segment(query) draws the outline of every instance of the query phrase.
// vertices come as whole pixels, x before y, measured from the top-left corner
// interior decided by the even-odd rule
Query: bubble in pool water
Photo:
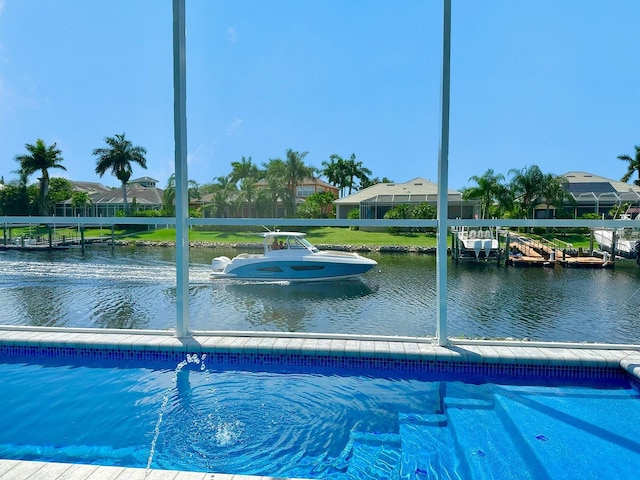
[[[215,434],[215,439],[218,446],[223,447],[236,443],[241,433],[240,429],[241,423],[237,421],[232,423],[226,422],[222,422],[218,424]]]

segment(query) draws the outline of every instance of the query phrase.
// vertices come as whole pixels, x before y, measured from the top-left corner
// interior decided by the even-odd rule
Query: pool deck
[[[179,353],[209,353],[317,356],[399,360],[476,364],[566,367],[621,369],[640,381],[640,345],[630,345],[479,340],[451,340],[448,346],[435,346],[433,338],[393,337],[326,334],[258,332],[194,332],[192,337],[176,338],[171,331],[147,331],[14,327],[0,326],[0,346],[55,347],[91,349],[113,349],[127,351],[159,351]],[[169,480],[276,480],[276,477],[186,472],[103,466],[7,460],[0,460],[0,477],[4,480],[126,480],[130,479]]]

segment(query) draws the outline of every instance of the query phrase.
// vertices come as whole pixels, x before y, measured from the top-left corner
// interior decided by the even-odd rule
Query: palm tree
[[[255,183],[259,178],[261,173],[259,167],[252,162],[251,157],[246,158],[243,156],[240,161],[231,163],[232,169],[229,180],[237,185],[245,180],[251,179]]]
[[[299,153],[290,149],[286,151],[285,172],[287,187],[290,193],[288,199],[289,201],[284,204],[288,204],[287,211],[288,215],[293,215],[295,212],[296,189],[305,179],[313,177],[314,171],[314,167],[309,167],[304,164],[304,159],[308,152]]]
[[[60,156],[62,151],[56,148],[56,142],[48,147],[43,140],[37,139],[36,144],[25,144],[25,147],[29,153],[15,156],[15,160],[19,162],[21,175],[25,175],[25,183],[27,177],[37,171],[41,171],[42,175],[39,179],[40,186],[39,193],[39,209],[41,215],[49,215],[49,201],[48,197],[49,187],[49,176],[48,169],[53,168],[67,169],[61,163],[64,159]]]
[[[373,174],[368,168],[364,167],[361,161],[355,161],[356,157],[355,154],[352,154],[349,160],[346,161],[347,169],[346,171],[348,180],[348,194],[350,195],[352,191],[352,188],[359,189],[359,187],[355,183],[355,179],[359,179],[360,185],[367,183],[369,180],[369,176]]]
[[[216,207],[216,217],[223,218],[229,217],[229,207],[233,206],[236,199],[237,188],[235,184],[231,181],[229,176],[220,176],[215,179],[217,183],[212,185],[213,191],[213,201]]]
[[[545,174],[542,184],[540,188],[540,192],[546,204],[546,218],[550,218],[549,212],[552,205],[557,208],[561,208],[565,199],[573,200],[573,198],[568,191],[566,187],[569,183],[565,177],[552,174]]]
[[[516,204],[518,203],[525,218],[532,218],[535,203],[541,196],[541,187],[544,181],[544,175],[538,166],[534,165],[530,167],[525,167],[521,170],[515,169],[510,169],[509,174],[513,176],[511,180],[511,187]]]
[[[125,212],[128,211],[127,196],[126,186],[132,174],[132,162],[139,164],[142,168],[146,169],[146,148],[139,146],[133,146],[132,142],[125,138],[125,132],[121,135],[117,134],[113,137],[106,137],[104,140],[108,147],[106,148],[98,148],[93,150],[93,155],[98,157],[97,163],[95,171],[101,178],[107,170],[111,170],[112,173],[122,184],[123,203]]]
[[[622,178],[621,181],[628,182],[637,171],[638,177],[634,182],[634,184],[640,186],[640,146],[636,145],[635,147],[635,158],[633,158],[628,155],[620,155],[616,158],[628,162],[628,169],[626,173]]]
[[[252,161],[251,157],[246,158],[243,156],[240,161],[231,163],[232,169],[230,176],[230,181],[234,183],[240,190],[240,194],[237,199],[239,205],[239,209],[242,208],[242,200],[248,203],[250,212],[256,201],[256,189],[255,184],[260,178],[263,173]],[[244,211],[242,211],[241,216],[244,216]]]
[[[356,160],[355,154],[352,154],[349,160],[345,160],[337,154],[331,154],[329,163],[325,161],[321,163],[325,168],[321,171],[328,181],[339,188],[342,197],[345,189],[348,189],[347,195],[351,194],[353,189],[358,189],[355,180],[358,179],[361,187],[370,185],[371,181],[368,177],[373,174],[369,169],[363,166],[362,162]]]
[[[163,193],[163,207],[167,216],[173,216],[175,211],[175,205],[176,183],[175,173],[172,173],[167,182],[167,184]],[[188,197],[196,199],[200,198],[199,184],[194,180],[188,180]]]
[[[342,197],[344,192],[343,191],[347,186],[348,181],[347,178],[347,169],[345,160],[336,154],[331,154],[329,162],[325,161],[322,162],[324,169],[320,172],[327,178],[328,182],[338,187],[340,193],[340,197]]]
[[[394,181],[385,176],[381,178],[378,177],[370,178],[366,181],[361,181],[360,184],[360,189],[362,189],[381,183],[394,183]]]
[[[469,180],[477,183],[477,186],[464,189],[462,195],[464,199],[480,199],[481,217],[483,220],[489,216],[491,207],[503,197],[507,187],[501,183],[504,179],[504,175],[494,173],[493,169],[489,169],[481,176],[473,175]]]
[[[87,208],[92,202],[90,197],[87,192],[74,192],[72,198],[72,206],[75,212],[76,211],[81,208],[85,217],[87,213]]]
[[[247,202],[249,208],[249,212],[253,212],[257,198],[258,189],[255,184],[256,179],[246,178],[241,181],[240,188],[240,199]],[[244,210],[241,215],[244,216]]]
[[[273,218],[277,216],[277,203],[280,198],[286,204],[291,193],[287,186],[286,180],[287,178],[287,167],[284,161],[280,159],[272,159],[266,164],[262,164],[265,168],[265,186],[259,190],[256,201],[258,209],[265,216],[270,214]]]

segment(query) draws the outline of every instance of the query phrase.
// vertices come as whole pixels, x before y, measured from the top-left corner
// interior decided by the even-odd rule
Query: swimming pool
[[[640,407],[638,393],[619,368],[557,368],[537,376],[534,368],[519,367],[520,379],[492,365],[459,364],[457,368],[434,368],[389,357],[377,362],[351,357],[245,354],[229,352],[191,355],[147,350],[136,352],[92,351],[71,347],[7,347],[1,366],[3,393],[0,403],[0,457],[52,461],[145,467],[154,444],[153,468],[314,478],[593,478],[632,477],[640,460],[639,427]],[[176,359],[185,363],[177,374]]]

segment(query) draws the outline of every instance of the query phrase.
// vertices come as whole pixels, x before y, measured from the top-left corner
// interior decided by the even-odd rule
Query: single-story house
[[[336,208],[336,219],[346,219],[350,210],[358,209],[360,219],[383,219],[386,212],[399,205],[407,204],[413,207],[425,202],[437,207],[437,184],[419,177],[404,183],[379,183],[361,190],[355,193],[334,201]],[[480,204],[478,200],[464,200],[460,191],[448,189],[448,218],[476,218],[480,211]]]
[[[600,215],[609,216],[609,212],[626,203],[633,207],[640,207],[640,186],[630,184],[581,171],[571,171],[562,175],[567,181],[566,188],[572,200],[565,200],[564,204],[565,210],[573,212],[574,219],[588,213],[596,213]],[[546,218],[546,205],[540,205],[536,207],[535,218]]]
[[[93,217],[114,217],[120,211],[124,211],[124,201],[121,187],[110,188],[96,182],[70,181],[74,192],[87,192],[91,203],[84,208],[77,208],[73,206],[73,200],[69,199],[55,204],[55,216],[66,217],[84,216]],[[127,201],[130,209],[134,204],[137,210],[163,210],[163,190],[156,187],[158,181],[148,177],[142,177],[128,182],[127,187]]]

